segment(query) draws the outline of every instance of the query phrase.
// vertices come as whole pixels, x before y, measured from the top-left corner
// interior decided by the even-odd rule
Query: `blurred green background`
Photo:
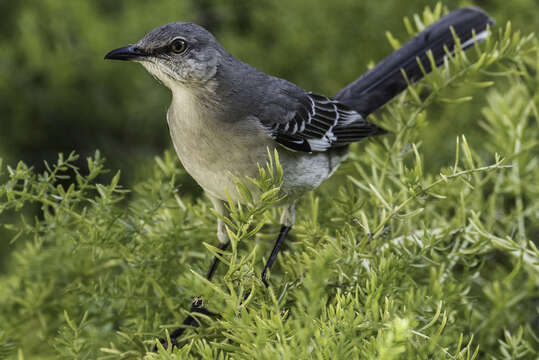
[[[409,16],[436,2],[421,0],[401,2],[386,0],[370,1],[348,0],[319,1],[175,0],[144,1],[140,0],[23,0],[2,0],[0,7],[0,157],[12,164],[21,159],[41,170],[44,160],[54,160],[59,152],[76,151],[82,155],[81,159],[99,149],[108,160],[108,168],[122,170],[122,182],[127,185],[147,176],[153,156],[171,146],[165,116],[171,95],[138,65],[104,61],[103,56],[111,49],[135,42],[152,28],[173,21],[193,21],[210,29],[232,54],[270,74],[288,79],[309,90],[331,95],[365,71],[370,63],[377,62],[392,51],[384,34],[388,30],[401,40],[409,39],[402,22],[404,16]],[[473,102],[465,105],[444,105],[444,112],[453,112],[454,123],[436,123],[436,105],[431,110],[430,124],[423,131],[427,167],[437,168],[452,156],[455,136],[464,133],[480,139],[481,133],[477,125],[477,104]],[[492,14],[500,25],[511,19],[515,28],[527,33],[537,29],[539,22],[539,4],[536,0],[445,1],[444,5],[451,9],[469,5],[480,6]],[[195,195],[200,192],[194,184],[186,184]]]

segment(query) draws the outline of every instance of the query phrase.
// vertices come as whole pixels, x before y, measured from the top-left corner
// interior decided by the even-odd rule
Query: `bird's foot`
[[[194,297],[190,310],[191,314],[187,316],[183,322],[181,327],[174,330],[170,333],[170,344],[172,348],[178,347],[178,343],[177,339],[181,336],[188,327],[198,327],[200,324],[199,320],[196,318],[196,314],[200,314],[212,317],[219,317],[219,314],[210,311],[204,307],[204,303],[202,297]],[[160,338],[159,341],[165,349],[169,349],[169,342],[165,338]],[[156,345],[153,350],[155,353],[158,350]]]

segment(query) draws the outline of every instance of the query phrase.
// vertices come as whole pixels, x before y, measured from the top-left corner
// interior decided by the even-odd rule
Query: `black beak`
[[[109,53],[105,55],[104,59],[117,60],[133,60],[142,58],[149,55],[142,50],[134,45],[129,45],[127,46],[110,51]]]

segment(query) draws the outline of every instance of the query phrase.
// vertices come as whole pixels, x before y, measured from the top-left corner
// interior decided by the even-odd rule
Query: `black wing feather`
[[[296,151],[311,152],[325,151],[333,147],[344,146],[350,143],[359,141],[364,138],[384,133],[386,132],[375,125],[364,120],[360,114],[337,101],[321,95],[308,92],[298,100],[298,107],[290,120],[284,123],[277,123],[270,128],[271,136],[281,144]]]

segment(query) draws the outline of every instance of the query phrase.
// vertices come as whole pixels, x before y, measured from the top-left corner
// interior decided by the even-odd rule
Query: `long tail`
[[[365,117],[379,108],[406,89],[408,84],[401,71],[404,70],[408,79],[412,82],[418,81],[423,77],[423,73],[418,63],[418,57],[427,73],[431,71],[431,65],[426,53],[431,49],[437,67],[443,64],[446,55],[445,46],[452,52],[455,45],[454,37],[450,29],[452,27],[460,40],[462,48],[466,49],[474,44],[474,40],[481,41],[485,39],[487,34],[487,26],[494,23],[493,19],[481,9],[471,7],[457,10],[450,13],[428,27],[389,56],[356,80],[341,90],[334,98],[357,111]]]

